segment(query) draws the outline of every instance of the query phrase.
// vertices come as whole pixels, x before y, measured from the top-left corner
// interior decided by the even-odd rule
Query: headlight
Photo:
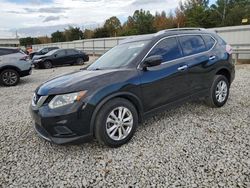
[[[40,62],[44,59],[38,59],[33,61],[36,63]]]
[[[49,108],[53,109],[64,106],[70,104],[75,103],[73,102],[79,101],[86,95],[87,91],[82,91],[74,93],[60,95],[56,95],[49,103]]]

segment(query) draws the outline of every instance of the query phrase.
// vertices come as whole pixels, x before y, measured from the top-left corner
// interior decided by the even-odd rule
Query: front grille
[[[44,103],[48,97],[49,96],[43,96],[39,95],[36,93],[34,93],[32,100],[32,106],[37,107],[41,107]]]
[[[34,92],[33,100],[34,104],[37,104],[41,96],[35,93]]]

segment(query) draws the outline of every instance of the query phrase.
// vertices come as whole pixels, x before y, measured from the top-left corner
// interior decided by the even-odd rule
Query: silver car
[[[21,77],[27,76],[31,74],[32,70],[31,63],[28,56],[18,48],[4,47],[0,47],[0,84],[1,84],[5,86],[13,86],[17,85]]]

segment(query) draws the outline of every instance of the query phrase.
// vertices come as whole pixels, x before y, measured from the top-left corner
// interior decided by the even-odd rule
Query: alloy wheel
[[[18,77],[15,72],[7,71],[8,72],[4,72],[2,76],[2,81],[7,85],[12,85],[16,83],[18,79]]]
[[[228,88],[226,82],[224,80],[220,80],[222,81],[219,81],[216,87],[215,96],[216,96],[216,100],[220,103],[224,102],[228,94]]]
[[[128,108],[124,107],[118,107],[111,111],[111,112],[108,116],[106,122],[106,131],[108,135],[112,140],[119,141],[124,139],[128,136],[132,129],[133,125],[133,116],[131,112]]]
[[[82,58],[78,58],[77,60],[77,64],[80,65],[84,64],[84,60]]]
[[[44,61],[44,65],[45,69],[49,69],[52,68],[52,65],[50,61],[46,61],[45,63]]]

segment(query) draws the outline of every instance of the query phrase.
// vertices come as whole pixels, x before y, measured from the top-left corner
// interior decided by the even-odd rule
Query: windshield
[[[46,55],[49,56],[51,55],[57,51],[58,51],[58,49],[54,49],[56,50],[53,50],[47,53]]]
[[[91,65],[88,68],[88,70],[111,69],[123,67],[127,65],[133,60],[135,59],[140,52],[144,49],[146,45],[149,41],[136,41],[138,42],[125,43],[117,46],[113,48],[106,53],[97,60]]]

